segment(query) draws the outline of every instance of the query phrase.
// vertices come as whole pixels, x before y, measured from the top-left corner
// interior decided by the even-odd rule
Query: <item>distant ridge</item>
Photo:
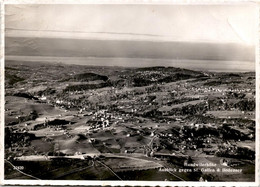
[[[108,68],[118,67],[119,68],[142,68],[158,66],[159,65],[167,67],[183,68],[193,70],[205,71],[216,72],[255,72],[255,62],[225,61],[221,61],[199,60],[181,60],[159,59],[152,59],[130,58],[87,58],[81,57],[83,58],[73,57],[61,57],[39,56],[5,56],[5,65],[24,65],[29,66],[49,64],[61,65],[78,65],[96,67],[100,67],[100,66]]]

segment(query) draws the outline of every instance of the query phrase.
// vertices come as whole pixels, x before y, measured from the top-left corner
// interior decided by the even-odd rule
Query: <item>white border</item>
[[[0,36],[1,41],[0,42],[0,58],[1,56],[0,63],[0,104],[1,104],[0,109],[0,186],[3,182],[4,176],[4,19],[5,19],[3,15],[4,15],[4,6],[2,2],[1,1],[0,8],[0,15],[1,13],[0,19],[1,23],[0,28],[1,31]]]
[[[241,4],[246,4],[250,3],[254,4],[259,0],[252,0],[254,1],[246,0],[211,0],[213,1],[207,0],[0,0],[5,4],[150,4],[165,5],[169,4],[174,5],[220,5],[227,4],[225,5],[232,4],[230,5]]]
[[[259,44],[260,40],[259,35],[260,21],[260,9],[259,7],[260,3],[256,0],[251,1],[249,0],[228,0],[230,1],[222,0],[216,0],[212,1],[208,0],[187,0],[183,1],[179,0],[113,0],[45,0],[0,0],[1,4],[0,6],[1,12],[1,31],[0,38],[1,36],[0,65],[0,78],[1,82],[0,97],[1,104],[0,109],[0,139],[0,184],[9,185],[91,185],[89,186],[96,185],[124,186],[128,185],[149,186],[157,186],[155,185],[164,186],[174,185],[183,186],[252,186],[260,186],[260,134],[260,126],[259,128],[260,120],[260,92],[259,94],[260,88],[259,82],[260,80],[260,74],[259,69],[260,65],[259,58],[260,53]],[[256,28],[256,38],[255,42],[256,62],[255,66],[256,70],[256,138],[255,142],[256,146],[255,177],[255,182],[195,182],[191,181],[187,182],[157,181],[108,181],[86,180],[14,180],[5,180],[4,177],[4,111],[4,40],[4,23],[5,19],[4,14],[4,5],[7,4],[155,4],[162,5],[166,4],[177,5],[228,5],[245,4],[251,3],[256,6],[256,15],[257,19]]]
[[[260,31],[259,33],[260,25],[260,11],[259,2],[258,5],[256,8],[256,13],[257,11],[256,17],[258,18],[256,22],[255,29],[255,36],[256,34],[255,41],[255,54],[256,68],[255,66],[256,74],[256,107],[255,111],[256,117],[255,121],[256,125],[255,132],[256,130],[255,143],[255,147],[256,145],[255,152],[256,150],[255,171],[255,180],[258,186],[260,185],[260,142],[260,118],[259,111],[260,113],[260,87],[259,83],[260,79],[260,71],[259,73],[260,63],[259,59],[260,55],[260,36],[259,38]]]

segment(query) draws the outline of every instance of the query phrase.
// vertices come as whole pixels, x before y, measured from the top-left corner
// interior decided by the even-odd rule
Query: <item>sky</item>
[[[5,20],[6,36],[25,37],[48,37],[71,38],[85,38],[107,40],[137,40],[160,41],[177,41],[200,42],[227,43],[238,43],[242,45],[254,45],[255,39],[256,10],[252,4],[232,5],[133,5],[67,5],[34,5],[30,4],[24,5],[16,5],[10,4],[5,7],[6,15]]]
[[[71,58],[73,58],[73,63],[86,64],[101,64],[118,65],[118,61],[123,66],[147,66],[163,63],[170,66],[187,67],[199,69],[235,71],[255,71],[255,47],[258,15],[255,3],[234,3],[232,4],[198,5],[130,4],[16,4],[5,4],[5,57],[19,56],[15,59],[22,59],[27,56],[41,59],[45,58],[50,59],[59,58],[61,62],[72,63]],[[74,60],[79,57],[85,60]]]

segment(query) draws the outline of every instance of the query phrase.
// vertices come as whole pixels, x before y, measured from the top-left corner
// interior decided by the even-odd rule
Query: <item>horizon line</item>
[[[97,66],[118,67],[132,68],[149,67],[159,66],[168,67],[173,67],[193,70],[197,71],[214,72],[256,72],[255,65],[255,61],[228,61],[208,60],[200,60],[178,59],[162,59],[140,58],[124,58],[120,57],[116,58],[110,57],[112,58],[106,57],[79,57],[76,59],[74,59],[78,57],[62,57],[40,56],[17,56],[5,55],[5,62],[18,62],[32,63],[36,62],[43,63],[49,63],[69,65]],[[227,63],[224,68],[218,68],[220,67],[213,64],[216,64],[211,62],[220,62]],[[130,61],[136,59],[145,60],[143,61],[141,67],[139,62],[137,66]],[[111,59],[116,60],[110,64],[105,64],[101,61],[107,59]],[[205,64],[199,62],[207,63],[207,61],[211,63],[205,69]],[[160,64],[155,64],[155,60],[162,60]],[[102,60],[95,62],[90,60]],[[121,61],[119,60],[131,60],[129,61]],[[81,60],[85,60],[83,64]],[[230,66],[226,66],[230,63]],[[240,68],[234,68],[239,66]],[[243,63],[247,63],[248,65],[244,64]],[[245,68],[241,68],[242,66]],[[194,64],[191,63],[194,62]]]
[[[5,37],[15,37],[20,38],[24,37],[33,38],[52,38],[69,39],[102,40],[113,40],[140,41],[163,42],[175,42],[198,43],[221,44],[234,44],[241,45],[249,47],[254,47],[256,43],[252,43],[235,41],[229,40],[231,41],[206,40],[198,40],[194,39],[190,40],[186,39],[177,39],[173,36],[165,35],[166,36],[161,35],[151,34],[131,33],[109,32],[97,32],[73,31],[63,30],[65,31],[53,30],[40,30],[32,29],[12,28],[5,28]],[[64,35],[60,35],[60,33],[63,33]],[[81,35],[79,36],[75,35],[77,34]]]
[[[59,59],[57,58],[76,59],[80,60],[93,59],[107,59],[105,58],[112,59],[135,59],[152,60],[156,60],[181,61],[211,61],[228,62],[240,62],[255,63],[255,60],[249,61],[251,60],[228,60],[210,59],[185,59],[167,58],[151,58],[143,57],[145,58],[139,57],[105,57],[87,56],[49,56],[45,55],[41,56],[37,55],[6,55],[5,53],[4,57],[11,58],[16,58],[20,57],[27,58],[35,58],[39,57],[47,59],[48,58]]]

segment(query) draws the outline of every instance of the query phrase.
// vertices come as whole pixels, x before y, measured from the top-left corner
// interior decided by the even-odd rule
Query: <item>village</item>
[[[245,165],[240,159],[253,160],[255,153],[255,146],[254,142],[255,136],[255,92],[253,74],[249,73],[229,74],[230,79],[221,79],[224,73],[206,73],[180,69],[170,69],[159,67],[150,71],[146,69],[118,71],[117,79],[113,71],[110,75],[100,75],[92,73],[83,73],[79,75],[71,73],[72,78],[62,79],[55,77],[47,83],[43,82],[35,88],[31,87],[31,83],[16,83],[15,92],[10,84],[6,94],[6,158],[10,160],[28,160],[32,155],[36,158],[62,156],[66,158],[79,158],[84,159],[89,155],[113,157],[135,157],[145,159],[155,163],[174,164],[179,158],[182,168],[185,162],[193,163],[200,162],[200,158],[205,157],[221,167],[239,167]],[[137,82],[137,79],[144,80],[148,80],[144,82]],[[45,79],[39,71],[40,78]],[[16,71],[11,69],[9,74]],[[130,165],[127,170],[132,170]],[[249,80],[246,84],[243,80]]]

